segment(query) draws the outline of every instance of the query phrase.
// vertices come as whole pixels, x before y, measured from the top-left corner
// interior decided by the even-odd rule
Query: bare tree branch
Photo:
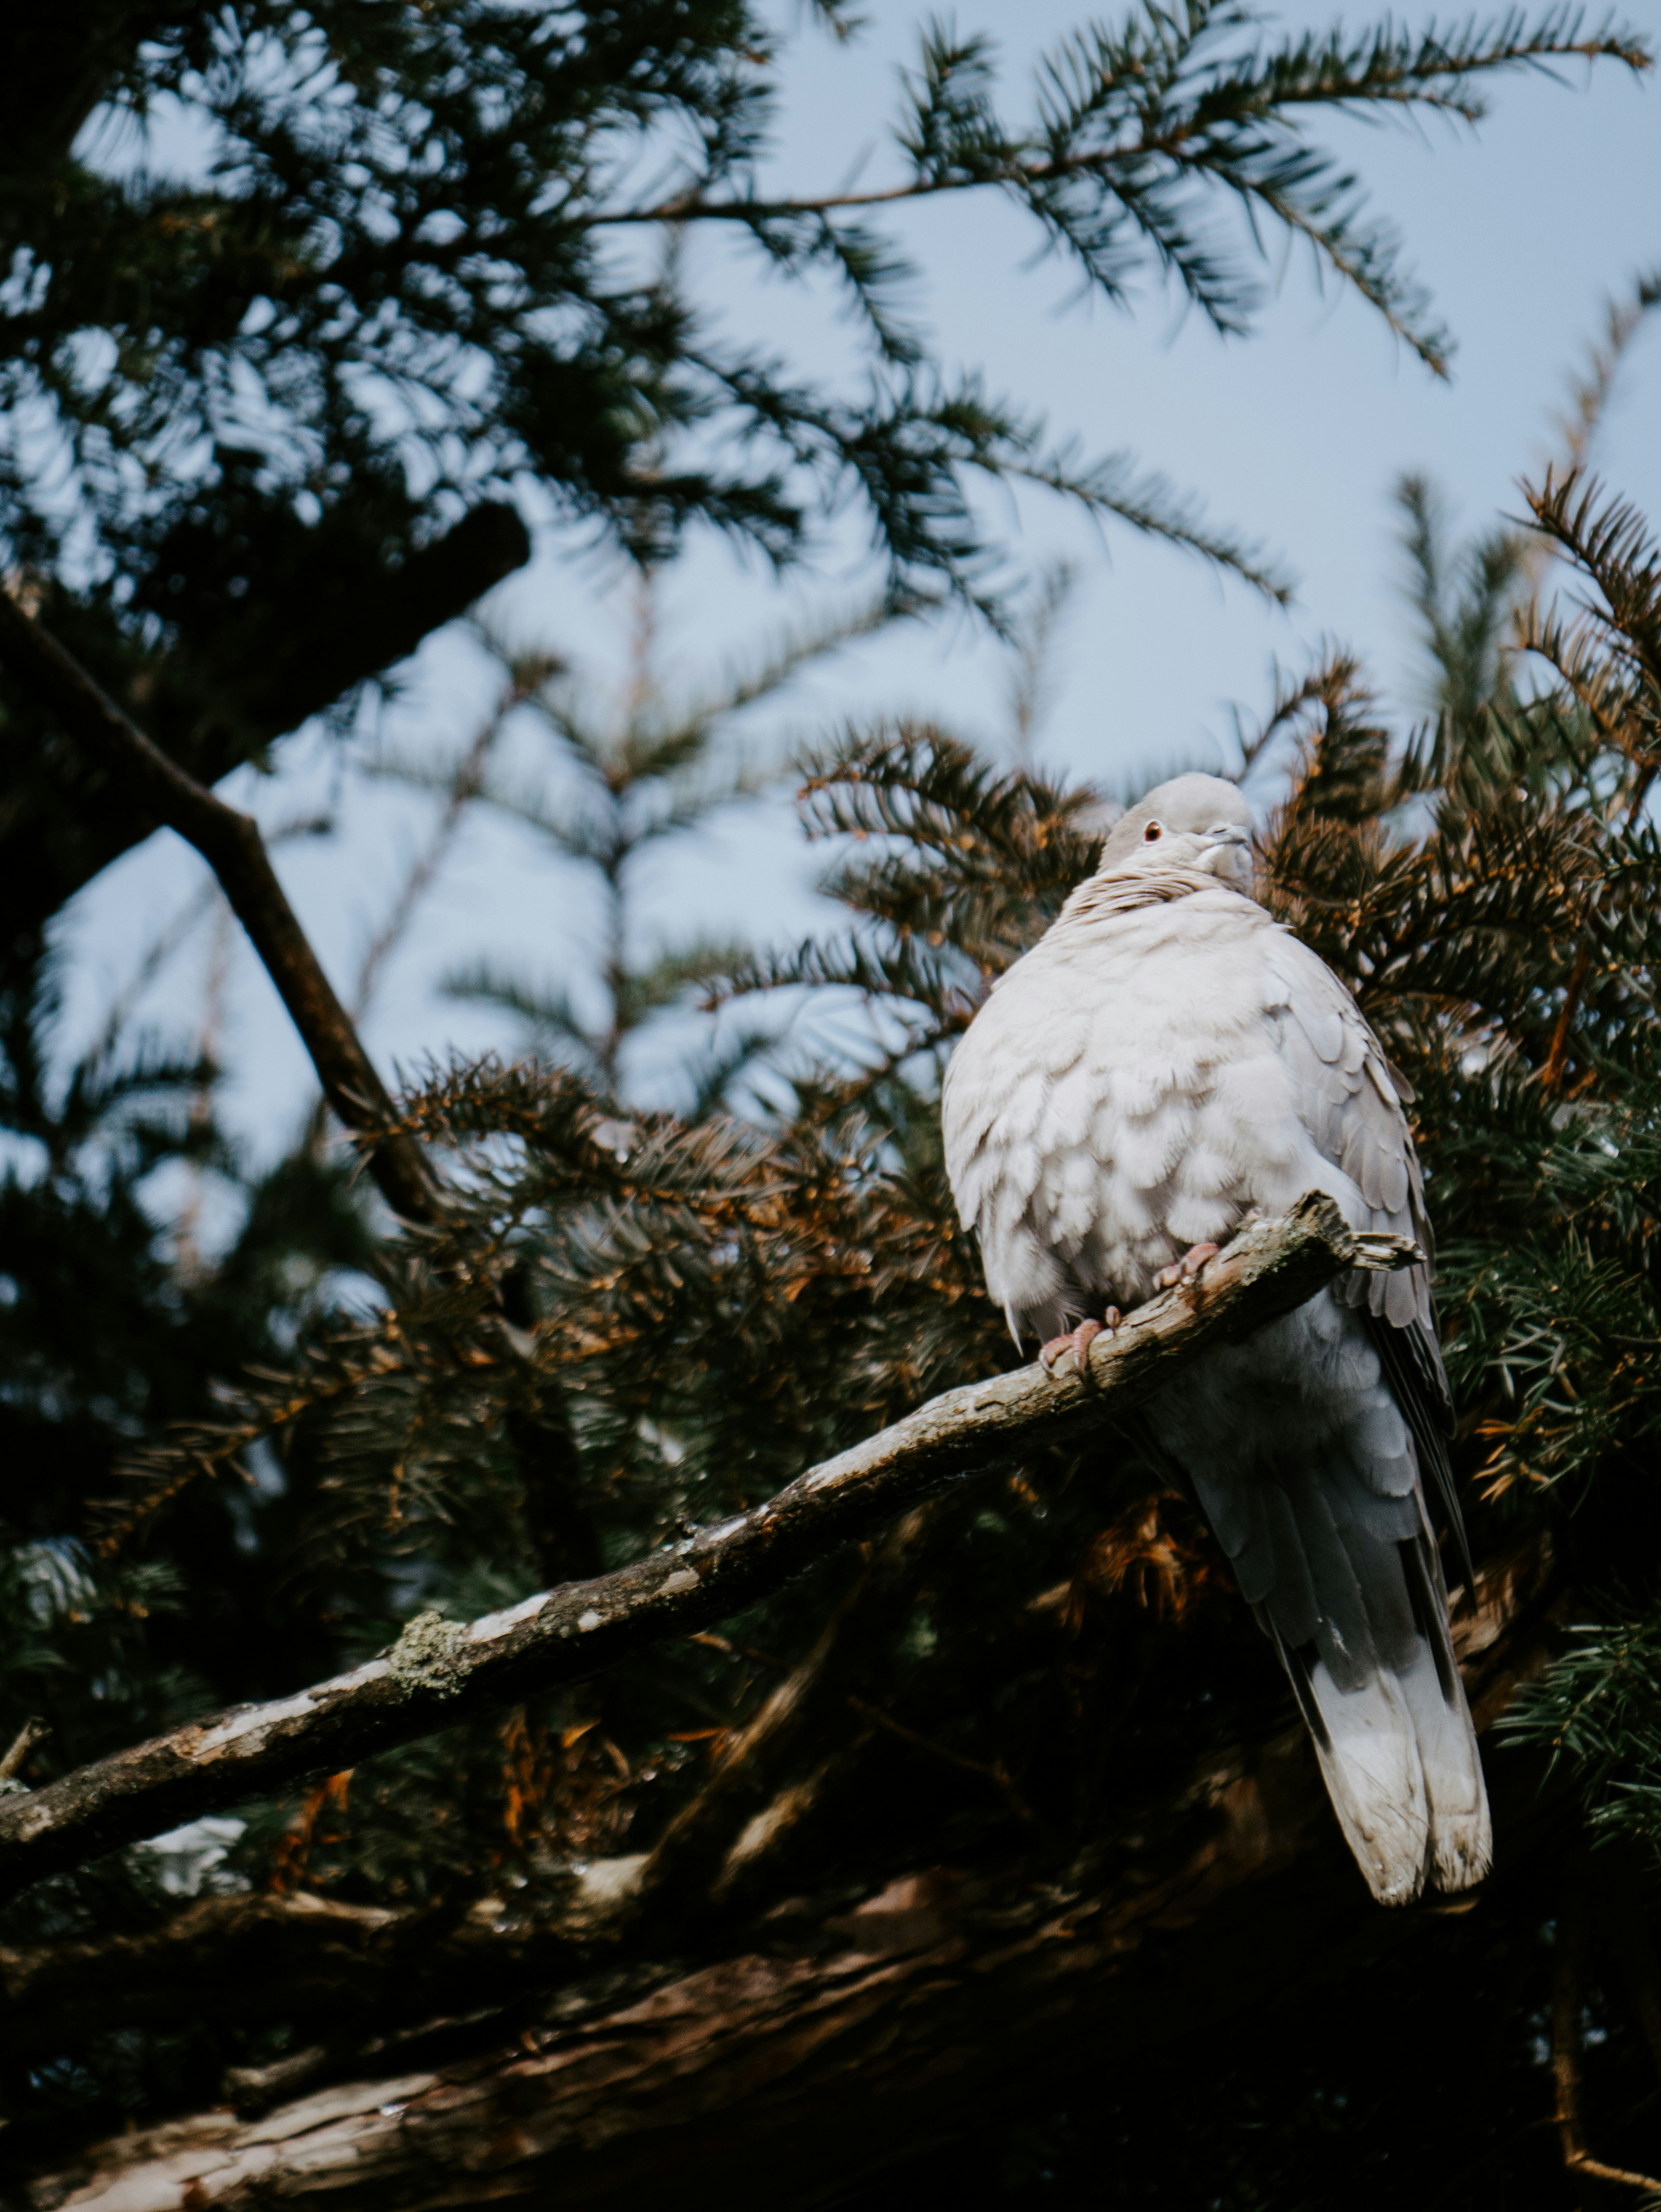
[[[271,2069],[236,2070],[227,2081],[240,2111],[263,2109],[317,2080],[401,2065],[412,2039],[431,2039],[446,2018],[512,2021],[528,2002],[545,2009],[599,1964],[614,1985],[618,1950],[603,1936],[627,1930],[630,1957],[650,1961],[668,1930],[640,1924],[633,1910],[637,1857],[591,1861],[565,1911],[521,1920],[489,1893],[435,1926],[429,1905],[400,1911],[313,1894],[260,1893],[198,1898],[156,1927],[0,1948],[0,2056],[41,2060],[113,2028],[204,2021],[245,2024],[285,2021],[329,2036],[330,2045],[289,2054]],[[1472,1604],[1453,1625],[1453,1637],[1479,1728],[1485,1735],[1551,1654],[1582,1595],[1563,1583],[1548,1544],[1539,1540],[1484,1565]],[[1261,1744],[1204,1758],[1171,1790],[1170,1807],[1185,1807],[1229,1763],[1260,1772],[1275,1760],[1301,1769],[1295,1808],[1283,1794],[1274,1810],[1279,1834],[1261,1838],[1272,1859],[1335,1833],[1301,1731],[1275,1729]],[[1512,1850],[1520,1852],[1542,1810],[1538,1769],[1513,1754],[1496,1772]],[[697,1923],[721,1946],[745,1944],[755,1900],[749,1893],[734,1915],[719,1884]],[[1351,1893],[1375,1925],[1421,1923],[1434,1905],[1401,1916],[1377,1914],[1350,1876]],[[1019,1868],[1031,1845],[1023,1838],[1010,1863]],[[1573,1793],[1559,1785],[1555,1801],[1567,1808]],[[688,1923],[679,1923],[671,1940],[678,1950]]]
[[[440,1192],[417,1142],[405,1133],[384,1133],[395,1119],[392,1104],[287,899],[256,823],[195,781],[130,720],[64,647],[30,617],[9,592],[0,588],[0,656],[23,683],[50,704],[76,743],[125,782],[139,805],[190,842],[208,862],[281,995],[313,1061],[331,1106],[346,1126],[372,1141],[368,1166],[390,1205],[406,1219],[431,1220],[440,1210]]]
[[[1423,1258],[1406,1240],[1351,1232],[1329,1197],[1311,1193],[1285,1219],[1251,1222],[1194,1284],[1160,1295],[1091,1347],[1084,1372],[1031,1366],[945,1393],[891,1426],[804,1474],[767,1504],[611,1573],[531,1596],[512,1608],[462,1626],[422,1615],[388,1652],[348,1674],[280,1699],[188,1724],[0,1806],[0,1896],[123,1844],[287,1784],[304,1774],[339,1771],[373,1753],[556,1685],[584,1677],[668,1638],[703,1628],[764,1596],[840,1545],[864,1537],[945,1485],[1035,1446],[1085,1432],[1153,1395],[1208,1343],[1246,1334],[1301,1304],[1337,1274],[1357,1267],[1385,1270]]]

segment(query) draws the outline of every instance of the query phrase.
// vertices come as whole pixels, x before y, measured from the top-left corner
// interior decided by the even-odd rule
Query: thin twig
[[[725,1656],[742,1657],[775,1672],[787,1673],[790,1671],[789,1662],[780,1656],[745,1643],[737,1643],[712,1632],[699,1632],[686,1637],[687,1642],[719,1652]]]
[[[95,1066],[114,1052],[128,1022],[149,986],[222,894],[215,878],[203,881],[153,940],[125,984],[113,1000],[96,1042],[83,1056],[83,1065]],[[326,835],[332,825],[327,817],[308,814],[267,832],[265,842],[269,852],[293,838]]]
[[[1578,952],[1555,1028],[1547,1059],[1541,1078],[1542,1089],[1548,1093],[1555,1092],[1561,1084],[1568,1055],[1571,1031],[1591,966],[1591,948],[1583,943]]]
[[[1661,2180],[1634,2171],[1609,2166],[1584,2154],[1578,2160],[1573,2161],[1574,2170],[1594,2178],[1655,2194],[1661,2194]]]
[[[1104,1421],[1162,1389],[1203,1346],[1247,1334],[1304,1303],[1342,1272],[1423,1263],[1408,1240],[1351,1232],[1329,1197],[1311,1193],[1284,1220],[1251,1222],[1194,1284],[1163,1293],[1089,1348],[1083,1374],[1069,1364],[1052,1376],[1037,1364],[949,1391],[885,1431],[804,1474],[767,1504],[613,1572],[544,1593],[465,1626],[423,1616],[389,1651],[347,1674],[281,1699],[232,1711],[128,1749],[0,1807],[0,1894],[164,1829],[429,1734],[710,1626],[771,1592],[845,1543],[860,1540],[953,1482],[1050,1443],[1099,1431]]]
[[[406,1133],[385,1133],[394,1119],[392,1104],[283,890],[257,824],[195,781],[125,714],[64,647],[27,615],[9,592],[0,588],[0,656],[15,676],[52,707],[75,742],[126,784],[141,806],[190,842],[209,863],[281,995],[311,1058],[329,1102],[344,1123],[367,1139],[368,1169],[392,1208],[408,1219],[433,1220],[441,1213],[440,1191],[418,1143]]]
[[[715,220],[754,224],[803,216],[817,217],[994,186],[1031,193],[1076,175],[1105,176],[1116,169],[1134,173],[1155,160],[1193,162],[1201,155],[1192,121],[1181,116],[1171,128],[1090,150],[1041,157],[1017,145],[977,173],[913,176],[890,185],[800,198],[703,199],[695,191],[642,207],[597,211],[587,219],[597,226],[615,227]],[[1470,106],[1457,89],[1457,70],[1448,69],[1434,73],[1457,80],[1452,91],[1439,91],[1430,76],[1404,76],[1398,85],[1370,85],[1366,97],[1380,106],[1427,109],[1472,119]],[[1619,58],[1638,70],[1649,66],[1647,50],[1604,36],[1566,41],[1553,52],[1564,56]],[[1324,86],[1281,90],[1275,106],[1332,106],[1335,95]],[[1262,194],[1282,219],[1291,221],[1283,196]],[[1333,243],[1323,240],[1335,259],[1338,258]]]

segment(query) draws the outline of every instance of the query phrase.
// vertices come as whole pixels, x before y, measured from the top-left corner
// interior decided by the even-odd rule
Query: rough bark
[[[267,1704],[234,1709],[115,1754],[0,1807],[0,1896],[123,1844],[275,1790],[309,1772],[339,1771],[376,1752],[602,1668],[670,1638],[702,1629],[767,1595],[842,1544],[861,1539],[945,1485],[1035,1446],[1081,1435],[1153,1395],[1208,1342],[1246,1334],[1301,1304],[1338,1273],[1359,1266],[1392,1267],[1422,1256],[1403,1239],[1352,1233],[1329,1198],[1311,1193],[1284,1219],[1250,1223],[1196,1281],[1161,1294],[1092,1346],[1083,1372],[1070,1362],[1052,1376],[1038,1364],[945,1393],[895,1425],[806,1473],[765,1504],[610,1574],[538,1595],[465,1626],[424,1616],[389,1651],[349,1674]]]
[[[349,2212],[419,2212],[529,2196],[570,2206],[630,2203],[672,2185],[676,2203],[743,2208],[827,2202],[904,2151],[1149,2045],[1342,1977],[1471,1901],[1463,1898],[1385,1912],[1368,1899],[1333,1824],[1303,1730],[1207,1759],[1155,1817],[1050,1868],[1032,1854],[990,1866],[922,1865],[852,1893],[788,1901],[698,1958],[599,1965],[526,2002],[383,2034],[356,2072],[252,2118],[228,2106],[99,2145],[21,2191],[37,2212],[240,2212],[278,2200]],[[1549,1554],[1540,1546],[1490,1571],[1457,1633],[1478,1724],[1486,1729],[1549,1654],[1570,1595],[1553,1589]],[[1511,1753],[1492,1766],[1501,1879],[1561,1817],[1533,1762]],[[339,2051],[307,2055],[318,2075],[338,2072]]]

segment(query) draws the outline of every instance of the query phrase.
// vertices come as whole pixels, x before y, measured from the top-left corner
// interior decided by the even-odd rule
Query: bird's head
[[[1097,872],[1098,878],[1159,875],[1178,869],[1214,875],[1227,887],[1251,896],[1250,811],[1236,786],[1222,779],[1195,773],[1181,775],[1156,787],[1119,818],[1104,842]]]

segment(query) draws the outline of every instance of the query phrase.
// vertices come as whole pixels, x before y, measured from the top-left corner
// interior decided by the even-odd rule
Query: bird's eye
[[[1143,833],[1145,842],[1156,842],[1163,836],[1163,825],[1156,819],[1148,823]]]

